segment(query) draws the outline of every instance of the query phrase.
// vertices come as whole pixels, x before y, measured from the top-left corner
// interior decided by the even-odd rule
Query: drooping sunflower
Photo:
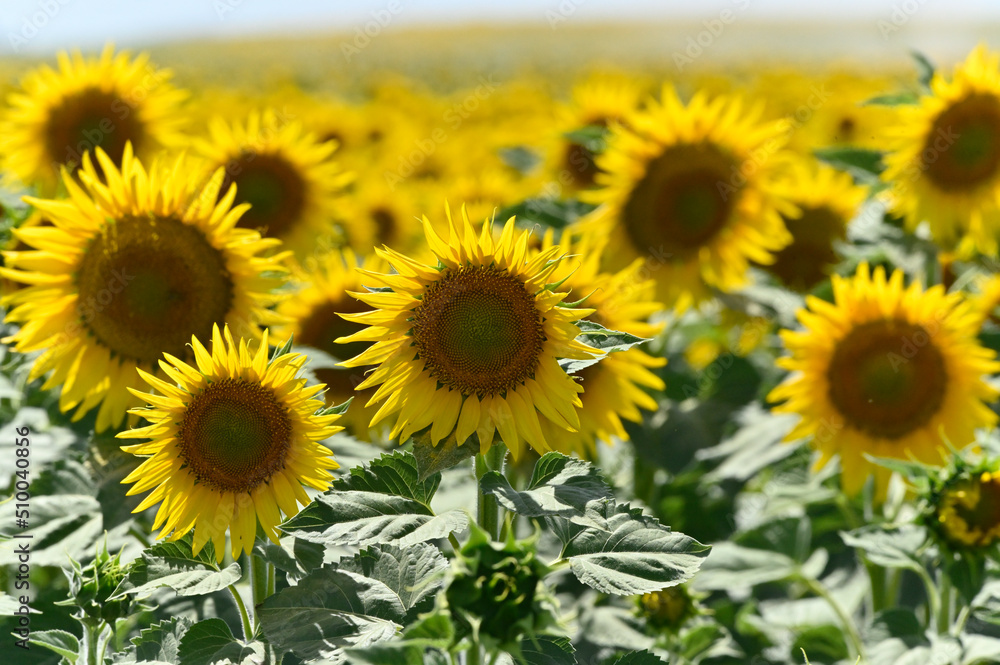
[[[5,297],[0,303],[12,306],[5,320],[22,324],[15,334],[3,340],[22,352],[43,351],[29,373],[32,380],[50,372],[43,389],[61,386],[60,409],[76,409],[74,420],[100,405],[96,423],[97,431],[119,426],[128,408],[138,404],[126,388],[138,385],[137,367],[156,374],[156,362],[165,352],[184,359],[189,356],[188,340],[193,333],[206,338],[215,323],[229,323],[240,336],[259,338],[260,327],[276,320],[267,307],[277,299],[271,293],[281,280],[265,273],[282,274],[284,253],[265,259],[259,255],[280,245],[278,240],[260,238],[256,231],[234,228],[246,206],[232,207],[234,189],[217,201],[223,174],[219,170],[206,185],[184,157],[168,162],[154,162],[148,173],[127,144],[120,171],[103,149],[96,152],[102,175],[87,155],[77,178],[64,171],[68,200],[25,199],[50,220],[54,226],[17,229],[14,235],[35,250],[4,253],[6,267],[0,269],[0,277],[31,285]]]
[[[239,223],[239,227],[259,230],[265,237],[278,238],[301,259],[310,255],[318,242],[326,240],[334,234],[333,223],[341,190],[351,179],[350,174],[342,173],[332,157],[337,145],[333,142],[321,143],[296,120],[285,117],[272,110],[251,113],[245,123],[238,120],[230,122],[218,116],[209,123],[210,139],[196,142],[199,151],[207,160],[211,169],[224,168],[226,178],[221,191],[226,192],[230,183],[237,186],[237,204],[249,203],[250,207]]]
[[[65,166],[72,172],[81,167],[83,155],[98,148],[104,150],[116,166],[120,166],[126,144],[131,143],[136,154],[145,159],[163,147],[177,144],[184,117],[178,110],[187,94],[169,85],[170,71],[153,67],[145,53],[132,59],[128,52],[115,53],[109,44],[97,58],[84,58],[79,52],[58,54],[58,69],[44,65],[28,73],[22,81],[20,90],[8,96],[9,107],[0,122],[0,153],[3,157],[3,170],[19,179],[23,185],[36,185],[42,194],[53,195],[58,183],[60,166]]]
[[[786,195],[799,209],[792,215],[783,215],[784,222],[792,237],[792,242],[774,255],[774,262],[763,267],[769,272],[775,275],[788,287],[801,292],[807,291],[827,278],[837,259],[833,242],[845,240],[848,221],[854,218],[867,195],[867,190],[854,184],[852,178],[847,174],[817,162],[811,163],[796,161],[788,171],[788,178],[785,182]]]
[[[396,420],[390,436],[404,439],[428,426],[434,445],[454,431],[459,446],[476,432],[483,453],[490,447],[497,432],[516,460],[522,454],[525,441],[540,453],[551,449],[538,421],[547,419],[566,431],[578,427],[579,385],[557,364],[560,358],[591,358],[596,352],[575,339],[580,330],[574,324],[592,311],[561,306],[566,293],[545,288],[561,256],[558,246],[528,257],[528,232],[515,232],[514,218],[507,221],[499,239],[494,241],[492,221],[487,220],[477,235],[464,211],[457,223],[448,211],[449,240],[441,240],[426,216],[422,221],[428,243],[437,260],[437,266],[424,265],[390,249],[376,249],[376,253],[390,263],[399,274],[364,273],[364,281],[390,288],[392,292],[359,292],[351,294],[377,310],[344,316],[347,320],[365,324],[369,327],[338,342],[376,342],[368,350],[343,364],[348,367],[379,365],[357,389],[380,385],[369,404],[382,403],[371,424],[395,414]]]
[[[998,417],[985,405],[999,396],[982,378],[1000,370],[993,352],[980,346],[976,338],[978,326],[975,314],[960,294],[946,294],[940,285],[926,290],[918,283],[903,287],[903,272],[896,270],[888,280],[882,266],[871,273],[867,264],[862,263],[853,278],[832,277],[835,304],[807,296],[807,309],[798,313],[805,330],[780,332],[790,355],[778,360],[778,364],[794,373],[770,393],[768,400],[785,402],[775,407],[774,412],[799,414],[803,417],[787,438],[809,437],[820,453],[817,468],[839,453],[844,491],[855,495],[873,473],[878,497],[884,496],[890,471],[870,464],[864,456],[906,459],[911,457],[929,464],[941,464],[946,441],[957,448],[972,442],[976,428],[992,425]]]
[[[656,411],[657,402],[647,393],[647,389],[664,390],[664,382],[650,370],[666,364],[666,359],[653,357],[637,347],[625,351],[612,353],[597,363],[584,368],[575,374],[584,388],[579,409],[580,424],[576,433],[569,433],[546,422],[542,423],[543,432],[556,450],[568,453],[574,451],[583,456],[594,456],[597,440],[611,444],[615,439],[629,440],[621,419],[639,422],[643,419],[640,409]],[[609,329],[649,338],[658,333],[663,326],[647,322],[650,315],[664,308],[661,304],[652,300],[655,284],[647,275],[642,275],[642,262],[638,260],[628,267],[614,274],[600,272],[601,250],[591,236],[585,235],[575,242],[571,241],[570,234],[564,234],[557,248],[568,257],[562,260],[550,279],[570,291],[570,299],[586,298],[584,305],[594,310],[587,318]],[[544,238],[542,251],[548,250],[553,245],[551,232]]]
[[[140,376],[157,392],[149,394],[130,388],[130,392],[151,407],[131,410],[151,424],[117,434],[119,438],[147,438],[151,441],[122,447],[123,451],[148,458],[121,482],[132,483],[128,496],[151,490],[133,512],[139,512],[160,503],[152,529],[162,529],[157,538],[179,539],[194,529],[193,548],[195,555],[211,538],[218,561],[224,558],[226,531],[230,531],[232,557],[251,552],[259,523],[271,541],[278,543],[279,509],[288,518],[310,500],[301,485],[324,491],[333,479],[328,470],[338,468],[330,450],[319,443],[343,428],[334,425],[338,415],[317,415],[323,400],[312,399],[325,387],[321,384],[305,387],[306,379],[297,377],[306,357],[289,352],[268,360],[267,331],[255,345],[243,338],[235,342],[227,326],[223,334],[214,324],[210,354],[196,336],[191,337],[195,366],[167,353],[158,363],[170,382],[139,370]]]
[[[728,292],[744,285],[749,261],[766,264],[791,240],[780,216],[795,209],[774,190],[773,181],[785,159],[781,149],[785,133],[780,123],[761,123],[762,106],[748,108],[737,98],[719,97],[711,100],[699,93],[684,107],[671,86],[664,87],[660,102],[651,100],[644,109],[629,116],[628,127],[616,126],[597,164],[605,173],[597,174],[599,189],[583,194],[585,199],[602,205],[585,222],[607,236],[608,269],[619,269],[642,257],[657,283],[657,298],[680,312],[708,297],[712,287]]]
[[[891,142],[883,179],[892,184],[895,205],[911,229],[924,222],[928,223],[934,240],[950,249],[964,239],[983,253],[997,255],[997,237],[1000,232],[1000,56],[980,45],[957,67],[950,81],[938,72],[931,81],[931,94],[921,97],[919,104],[901,108],[896,129],[890,136]]]
[[[964,474],[947,482],[938,494],[934,518],[936,530],[954,549],[988,548],[1000,542],[1000,471],[995,468],[972,474]]]
[[[338,344],[333,340],[351,335],[363,329],[364,325],[341,318],[340,313],[359,313],[367,310],[367,306],[348,294],[362,289],[362,275],[357,268],[368,272],[387,271],[387,266],[383,260],[375,256],[361,258],[349,249],[331,251],[327,256],[293,272],[293,278],[303,286],[279,304],[276,312],[288,322],[272,329],[273,337],[282,342],[293,336],[295,344],[316,348],[331,357],[327,360],[341,360],[358,356],[371,345],[366,342]],[[355,436],[366,440],[370,438],[369,422],[376,412],[374,408],[364,406],[375,390],[370,390],[355,396],[354,388],[365,379],[365,367],[351,369],[325,366],[313,369],[318,380],[328,386],[324,396],[328,405],[340,404],[355,397],[342,422]]]

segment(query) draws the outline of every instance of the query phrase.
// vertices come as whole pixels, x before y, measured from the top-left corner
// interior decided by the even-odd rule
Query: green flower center
[[[285,237],[300,223],[305,207],[307,186],[298,168],[281,155],[245,152],[227,163],[225,168],[226,176],[220,192],[220,198],[227,192],[231,184],[235,183],[237,188],[235,204],[248,203],[252,206],[238,221],[238,227],[262,230],[262,234],[268,237]]]
[[[737,174],[735,161],[711,144],[683,144],[670,147],[647,165],[646,174],[634,187],[623,209],[624,228],[634,247],[641,252],[655,251],[668,254],[682,260],[693,255],[713,238],[729,221],[743,181]]]
[[[1000,166],[1000,99],[988,94],[973,94],[953,105],[937,116],[926,139],[920,157],[928,178],[942,189],[948,191],[965,191],[972,190],[995,177]]]
[[[291,444],[292,424],[287,410],[271,390],[258,383],[242,379],[228,378],[209,385],[189,401],[178,429],[181,456],[199,482],[203,482],[222,492],[247,492],[266,481],[282,467]]]
[[[927,330],[921,326],[898,320],[888,319],[857,326],[836,346],[828,371],[829,397],[849,425],[877,437],[897,439],[925,425],[940,408],[943,402],[948,379],[943,358]]]
[[[542,319],[536,307],[533,294],[529,293],[521,279],[496,266],[467,266],[447,271],[425,291],[422,302],[414,311],[412,334],[419,356],[438,381],[468,394],[497,394],[513,389],[532,375],[537,367],[545,339]]]
[[[84,254],[75,277],[79,293],[77,309],[82,322],[96,339],[115,354],[140,362],[153,363],[165,352],[184,358],[187,354],[187,345],[193,334],[203,339],[210,337],[213,323],[223,322],[233,302],[233,285],[222,253],[210,244],[200,229],[172,218],[148,217],[127,217],[106,224],[91,241]]]

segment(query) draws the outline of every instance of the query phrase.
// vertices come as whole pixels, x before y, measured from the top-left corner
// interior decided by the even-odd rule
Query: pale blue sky
[[[805,20],[855,19],[861,21],[902,21],[909,30],[959,24],[973,26],[988,21],[1000,22],[1000,3],[996,0],[843,0],[815,4],[798,0],[709,0],[699,1],[659,0],[509,0],[486,3],[463,0],[0,0],[0,52],[42,56],[67,47],[96,48],[110,40],[122,46],[140,46],[182,38],[294,33],[330,29],[352,30],[373,19],[371,13],[393,9],[391,29],[426,24],[503,21],[547,24],[553,13],[562,13],[568,21],[592,23],[609,20],[712,19],[728,8],[748,19],[765,20],[784,19]]]

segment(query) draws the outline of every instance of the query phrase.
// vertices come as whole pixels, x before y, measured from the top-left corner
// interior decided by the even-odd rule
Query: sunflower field
[[[96,52],[65,51],[52,60],[5,63],[0,81],[0,486],[0,663],[22,665],[337,665],[675,665],[776,664],[969,665],[1000,662],[1000,54],[973,44],[960,62],[936,65],[920,54],[899,70],[775,66],[754,68],[594,67],[440,76],[351,70],[337,72],[268,74],[234,58],[208,74],[110,45]]]

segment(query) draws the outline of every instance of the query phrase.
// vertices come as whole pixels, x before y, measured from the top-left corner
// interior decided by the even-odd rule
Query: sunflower
[[[974,548],[986,548],[1000,542],[1000,470],[993,469],[955,479],[944,488],[937,499],[936,513],[937,531],[953,546],[961,549]]]
[[[345,199],[342,223],[347,244],[356,252],[363,254],[371,253],[373,247],[388,245],[406,251],[423,245],[423,233],[412,191],[407,187],[398,187],[391,191],[380,178],[358,179]]]
[[[230,183],[237,186],[237,203],[248,203],[251,207],[238,223],[241,228],[259,229],[265,237],[278,238],[302,260],[311,254],[317,242],[327,241],[333,234],[333,219],[336,215],[340,190],[350,181],[351,176],[341,172],[331,157],[336,148],[335,142],[321,143],[298,122],[270,111],[251,113],[246,122],[234,121],[230,123],[218,116],[209,124],[210,139],[198,141],[195,145],[213,169],[224,168],[226,178],[221,191],[226,192]]]
[[[126,144],[131,143],[139,157],[153,156],[162,147],[176,144],[183,119],[178,107],[187,94],[169,85],[170,71],[153,68],[145,54],[132,58],[126,51],[116,54],[109,44],[98,58],[85,59],[80,53],[59,53],[57,70],[45,65],[28,73],[21,83],[21,89],[8,97],[9,107],[0,122],[0,153],[3,157],[3,169],[26,185],[36,185],[45,195],[54,193],[58,184],[60,165],[74,172],[82,163],[83,155],[98,148],[104,150],[116,166],[120,166]]]
[[[213,324],[227,321],[241,336],[260,337],[260,326],[275,320],[266,307],[276,299],[269,294],[281,281],[264,273],[282,270],[283,254],[266,260],[257,254],[276,247],[280,241],[261,238],[255,231],[233,228],[247,206],[231,207],[236,192],[231,190],[216,202],[222,177],[221,170],[205,185],[185,158],[154,163],[148,173],[126,145],[120,170],[101,148],[96,152],[103,176],[87,155],[78,174],[82,186],[65,169],[63,180],[70,197],[64,201],[25,198],[52,222],[53,226],[16,229],[14,235],[35,251],[5,252],[6,267],[0,269],[0,277],[31,285],[5,297],[0,304],[13,305],[5,320],[23,324],[15,334],[3,340],[23,353],[45,350],[35,361],[30,374],[32,380],[52,371],[42,388],[61,386],[60,409],[76,409],[74,420],[100,405],[96,423],[97,431],[119,426],[128,407],[138,405],[126,388],[138,384],[137,367],[156,374],[156,362],[165,352],[184,359],[190,352],[186,342],[193,333],[207,338]]]
[[[560,247],[554,247],[527,258],[529,232],[516,233],[514,218],[508,220],[499,239],[494,241],[492,221],[486,220],[478,237],[464,210],[457,224],[446,209],[451,236],[445,243],[425,216],[422,221],[428,243],[437,260],[437,266],[424,265],[388,248],[376,250],[399,274],[364,273],[366,279],[391,290],[351,294],[377,310],[356,314],[345,314],[343,318],[370,326],[337,342],[375,342],[368,350],[342,364],[347,367],[379,365],[357,389],[381,385],[368,404],[382,403],[370,425],[396,413],[396,421],[390,436],[404,439],[428,426],[435,445],[454,430],[459,446],[476,432],[482,453],[490,448],[496,431],[517,460],[526,442],[542,453],[550,448],[538,421],[547,419],[563,430],[572,430],[580,425],[574,406],[580,406],[581,387],[559,366],[558,358],[588,359],[596,352],[575,339],[579,331],[574,324],[593,310],[561,307],[565,293],[551,291],[546,284],[559,263]]]
[[[791,240],[779,213],[789,214],[795,209],[774,192],[773,181],[783,162],[781,124],[759,122],[763,107],[746,108],[739,100],[722,97],[711,100],[698,93],[685,108],[671,86],[664,87],[661,102],[649,101],[647,108],[628,117],[629,127],[615,126],[607,149],[596,162],[605,173],[596,175],[601,188],[584,194],[586,200],[602,205],[584,222],[607,236],[609,269],[619,269],[642,257],[657,283],[657,298],[680,312],[708,297],[710,286],[728,292],[744,285],[749,261],[766,264]]]
[[[351,335],[363,329],[364,325],[343,319],[338,313],[359,313],[367,308],[347,292],[362,290],[362,277],[357,268],[370,272],[386,270],[387,266],[384,261],[372,255],[361,260],[351,249],[335,250],[319,261],[311,261],[306,269],[299,268],[293,271],[293,278],[303,286],[279,304],[276,312],[288,322],[272,329],[273,338],[283,341],[291,336],[296,344],[318,349],[335,360],[353,357],[365,351],[371,344],[364,342],[337,344],[333,340]],[[324,395],[328,405],[343,403],[354,395],[354,388],[364,380],[364,367],[352,371],[345,368],[324,366],[313,370],[317,379],[328,387]],[[372,395],[365,392],[353,401],[346,414],[345,423],[356,437],[368,439],[370,435],[368,424],[376,410],[363,405]]]
[[[833,242],[845,240],[847,223],[854,218],[867,195],[867,190],[854,184],[850,175],[817,162],[810,163],[796,162],[789,170],[789,176],[786,182],[786,197],[797,206],[798,210],[794,215],[782,215],[793,242],[775,254],[773,262],[764,269],[775,275],[788,287],[801,292],[807,291],[827,278],[837,259]]]
[[[586,367],[576,374],[584,389],[579,410],[580,424],[576,433],[566,433],[548,422],[542,422],[543,432],[555,448],[566,453],[574,451],[581,455],[594,457],[597,440],[609,443],[629,439],[621,420],[642,421],[641,409],[655,411],[658,405],[645,389],[664,390],[664,382],[650,370],[666,364],[666,359],[652,357],[636,347],[625,351],[612,353],[597,363]],[[550,279],[570,291],[573,299],[584,298],[586,306],[594,310],[587,318],[609,329],[633,334],[642,337],[653,337],[663,326],[646,322],[650,315],[663,309],[662,305],[652,300],[654,282],[642,273],[642,264],[640,260],[616,274],[601,273],[599,269],[601,252],[591,236],[583,236],[574,243],[570,239],[570,234],[564,234],[558,248],[567,257],[561,261]],[[545,235],[542,252],[552,247],[552,232]]]
[[[343,428],[333,425],[339,416],[315,414],[324,402],[312,398],[325,388],[321,383],[307,388],[305,379],[297,377],[306,357],[287,352],[269,360],[266,330],[255,351],[245,338],[236,343],[227,326],[221,335],[218,325],[213,325],[211,355],[194,335],[191,339],[196,367],[168,354],[158,363],[171,382],[139,370],[139,374],[157,393],[148,394],[129,388],[135,396],[152,406],[131,410],[152,424],[117,434],[119,438],[150,438],[147,442],[122,447],[123,451],[147,458],[121,482],[134,484],[126,494],[133,495],[153,489],[132,512],[139,512],[160,503],[152,529],[163,529],[157,537],[178,540],[194,528],[193,552],[195,556],[210,538],[219,562],[224,558],[226,530],[230,530],[232,557],[251,552],[259,523],[271,541],[278,543],[279,508],[288,518],[309,501],[302,484],[323,492],[333,479],[328,470],[338,468],[329,449],[319,443]]]
[[[871,273],[863,262],[852,279],[833,276],[834,304],[807,296],[808,310],[799,311],[799,320],[807,329],[800,332],[782,331],[781,335],[791,355],[780,359],[777,364],[795,373],[768,395],[770,401],[785,401],[773,411],[803,416],[788,438],[810,437],[821,454],[816,467],[824,466],[836,453],[840,455],[844,491],[856,495],[870,474],[875,474],[877,496],[884,497],[890,471],[867,462],[865,456],[905,459],[911,457],[929,464],[940,464],[945,440],[958,448],[972,442],[976,428],[992,425],[997,417],[985,404],[996,399],[999,393],[984,382],[983,377],[1000,369],[993,352],[980,346],[976,338],[978,323],[975,314],[960,294],[946,295],[941,285],[925,290],[917,282],[904,289],[902,271],[895,271],[888,280],[882,266]]]
[[[919,104],[901,109],[897,129],[891,136],[891,152],[887,155],[883,179],[892,184],[895,204],[911,230],[926,220],[936,241],[951,248],[964,238],[984,253],[997,255],[997,235],[1000,231],[1000,96],[1000,55],[989,52],[981,45],[956,69],[951,81],[936,73],[931,82],[931,94],[921,97]]]

